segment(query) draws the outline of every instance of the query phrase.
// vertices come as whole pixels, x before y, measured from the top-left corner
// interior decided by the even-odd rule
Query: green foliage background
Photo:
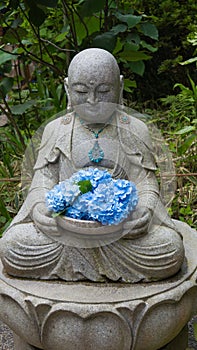
[[[195,146],[197,111],[196,62],[195,40],[197,29],[194,1],[154,0],[147,1],[105,0],[96,1],[92,0],[0,0],[0,105],[1,113],[7,120],[4,126],[0,126],[0,221],[1,233],[6,228],[22,204],[20,173],[21,160],[25,149],[35,130],[52,116],[66,108],[66,99],[63,83],[71,59],[78,52],[89,47],[98,47],[106,49],[113,53],[125,78],[124,98],[127,105],[152,115],[162,131],[173,154],[179,175],[177,195],[172,207],[173,216],[188,222],[191,226],[196,226],[195,196],[196,176],[196,150]],[[186,61],[185,65],[179,64]]]

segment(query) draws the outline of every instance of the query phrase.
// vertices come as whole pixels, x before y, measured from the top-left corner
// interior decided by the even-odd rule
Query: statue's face
[[[68,84],[71,103],[74,109],[84,121],[92,123],[103,123],[107,122],[119,102],[120,88],[120,78],[118,72],[114,72],[113,65],[108,62],[107,64],[97,63],[93,62],[93,64],[87,60],[87,64],[86,62],[72,69],[68,77]]]

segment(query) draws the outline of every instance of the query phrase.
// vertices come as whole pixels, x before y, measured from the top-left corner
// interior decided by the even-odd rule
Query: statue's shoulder
[[[124,130],[125,129],[128,134],[129,131],[130,135],[134,134],[140,140],[149,148],[152,149],[152,143],[148,127],[147,126],[143,120],[143,116],[142,114],[137,112],[138,111],[135,111],[131,114],[123,113],[119,114],[119,122],[121,126]]]
[[[51,121],[46,125],[45,130],[53,130],[53,133],[57,128],[71,124],[72,121],[74,117],[73,113],[68,113],[63,115],[62,115],[55,119]]]
[[[74,118],[73,113],[69,113],[62,115],[55,119],[49,122],[45,127],[43,133],[42,139],[44,143],[48,140],[55,141],[56,137],[57,138],[64,132],[68,129],[68,130],[72,127],[72,123],[73,119]]]

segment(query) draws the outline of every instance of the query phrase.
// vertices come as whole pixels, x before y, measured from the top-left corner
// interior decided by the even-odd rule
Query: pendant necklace
[[[104,157],[104,152],[100,146],[99,143],[98,138],[99,140],[99,135],[105,128],[109,123],[106,124],[102,127],[104,128],[99,129],[97,132],[89,127],[90,126],[86,125],[84,121],[80,119],[80,122],[83,127],[90,131],[94,135],[95,139],[96,139],[93,147],[88,153],[89,158],[91,162],[98,163],[102,161]]]

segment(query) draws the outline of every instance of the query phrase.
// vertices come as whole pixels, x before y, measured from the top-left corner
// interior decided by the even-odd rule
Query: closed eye
[[[110,92],[110,86],[107,84],[100,84],[102,85],[98,86],[97,91],[99,93],[106,93]]]

